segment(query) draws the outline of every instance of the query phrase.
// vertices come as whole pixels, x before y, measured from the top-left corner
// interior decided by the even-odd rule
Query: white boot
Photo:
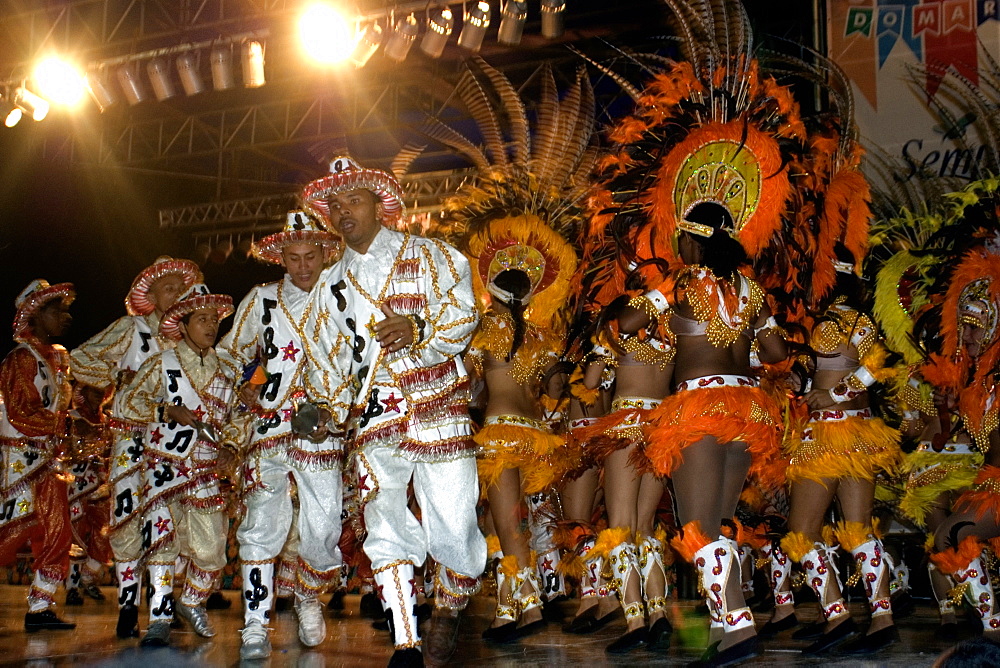
[[[422,643],[420,637],[415,613],[416,599],[414,565],[407,561],[400,561],[375,570],[374,577],[384,608],[389,612],[390,626],[393,636],[394,647],[398,650],[420,647]]]
[[[271,647],[267,625],[270,621],[271,609],[274,599],[274,562],[268,562],[259,564],[240,563],[243,585],[242,596],[244,603],[244,627],[241,631],[241,646],[240,653],[241,659],[262,659],[270,656]]]

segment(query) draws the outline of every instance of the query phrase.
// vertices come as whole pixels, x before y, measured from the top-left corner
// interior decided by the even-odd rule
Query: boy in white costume
[[[249,443],[242,454],[241,478],[246,512],[238,530],[244,606],[241,659],[263,659],[271,653],[268,628],[275,596],[275,564],[295,521],[298,532],[298,561],[294,589],[300,641],[309,648],[320,644],[327,634],[318,596],[335,584],[343,561],[340,550],[343,452],[341,440],[328,437],[315,442],[293,434],[291,416],[305,396],[303,374],[306,347],[302,330],[309,311],[310,293],[329,259],[340,246],[335,235],[319,229],[304,211],[289,211],[285,229],[256,243],[252,251],[258,259],[285,267],[287,273],[282,280],[253,288],[237,309],[234,326],[217,347],[221,358],[238,370],[259,361],[255,376],[239,392],[252,417]],[[290,476],[294,478],[299,502],[298,516],[294,514]]]
[[[147,425],[142,468],[141,513],[142,561],[148,568],[152,590],[149,627],[142,646],[167,646],[174,613],[173,578],[181,541],[177,533],[184,532],[191,555],[177,612],[202,638],[215,636],[204,606],[226,562],[227,518],[217,472],[221,462],[230,456],[222,446],[240,442],[238,434],[220,435],[229,422],[234,382],[229,366],[221,364],[214,350],[220,320],[232,313],[232,299],[226,295],[210,294],[203,284],[195,284],[165,313],[159,330],[178,345],[148,358],[121,392],[122,418]]]

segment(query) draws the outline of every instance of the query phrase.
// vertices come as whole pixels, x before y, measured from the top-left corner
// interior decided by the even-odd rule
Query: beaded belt
[[[597,422],[600,418],[588,417],[582,417],[574,419],[569,422],[569,428],[570,430],[582,428],[589,426]]]
[[[861,409],[846,409],[830,410],[824,409],[810,412],[810,421],[822,421],[824,422],[845,420],[851,417],[869,418],[874,417],[870,408],[863,408]]]
[[[737,375],[721,375],[716,375],[697,377],[682,382],[677,385],[677,392],[712,388],[727,387],[757,387],[759,382],[755,378]]]
[[[811,412],[809,424],[817,422],[832,422],[843,421],[851,417],[858,417],[867,419],[872,417],[872,413],[870,408],[864,408],[861,409],[819,410]],[[804,442],[810,442],[814,440],[812,428],[808,427],[803,429],[801,440]]]
[[[978,454],[978,450],[970,443],[947,443],[940,449],[935,448],[931,442],[925,441],[921,441],[914,452],[923,452],[933,454],[958,455],[965,455]]]
[[[613,399],[611,410],[613,412],[621,410],[634,410],[638,409],[645,410],[651,410],[657,408],[660,404],[662,400],[644,397],[625,396]]]
[[[500,415],[485,417],[484,426],[491,425],[500,425],[504,424],[531,428],[543,431],[549,431],[549,427],[547,423],[541,420],[527,417],[512,415]]]

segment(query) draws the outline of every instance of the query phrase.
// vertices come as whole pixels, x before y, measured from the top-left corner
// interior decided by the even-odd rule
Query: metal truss
[[[282,194],[247,198],[164,209],[159,210],[160,227],[165,229],[186,230],[196,237],[223,235],[261,234],[275,231],[281,227],[287,211],[297,205],[297,193],[290,192]],[[415,215],[439,212],[443,198],[452,193],[471,175],[471,170],[428,172],[403,177],[400,181],[408,214]]]
[[[43,3],[26,0],[24,4],[49,6],[4,12],[0,17],[0,71],[10,70],[12,66],[23,66],[44,51],[73,53],[86,60],[89,67],[96,67],[118,57],[137,59],[153,55],[154,49],[204,39],[216,39],[285,22],[300,11],[303,5],[302,0],[67,0],[57,3]],[[392,11],[399,15],[424,11],[428,5],[425,0],[413,0],[391,3],[386,0],[362,0],[354,4],[354,19],[362,21],[385,17]],[[438,4],[458,5],[463,0],[441,0]]]
[[[215,36],[245,31],[247,26],[297,10],[300,3],[293,0],[71,0],[58,3],[30,3],[49,5],[6,14],[0,22],[0,63],[23,63],[48,50],[82,55],[93,61],[124,53],[130,53],[166,40],[190,41],[194,34]]]

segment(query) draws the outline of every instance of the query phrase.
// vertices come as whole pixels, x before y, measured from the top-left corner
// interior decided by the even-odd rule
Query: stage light
[[[350,56],[355,43],[353,30],[347,21],[331,5],[317,4],[308,8],[301,16],[299,22],[299,35],[304,50],[309,57],[322,64],[335,64],[343,62]]]
[[[243,43],[241,49],[241,56],[242,70],[244,86],[248,88],[256,88],[265,85],[266,81],[264,71],[264,50],[262,44],[258,41],[254,40],[250,40]]]
[[[550,39],[561,37],[564,31],[564,14],[566,5],[564,0],[541,0],[541,32],[544,37]]]
[[[520,43],[524,27],[527,17],[527,4],[519,0],[508,0],[501,8],[501,19],[498,34],[498,42],[507,45],[516,45]]]
[[[390,59],[397,62],[402,62],[407,57],[408,53],[416,39],[419,29],[417,21],[414,15],[410,14],[396,23],[395,27],[386,44],[384,51],[385,56]]]
[[[210,58],[213,87],[216,91],[232,89],[235,85],[232,68],[232,60],[231,45],[217,45],[211,52]]]
[[[176,95],[175,89],[169,75],[169,68],[167,62],[159,57],[148,62],[146,66],[146,70],[156,99],[161,102]]]
[[[128,103],[133,106],[140,103],[145,99],[146,95],[141,83],[135,64],[124,64],[117,72],[118,81]]]
[[[433,58],[437,58],[441,56],[454,27],[454,19],[450,8],[444,7],[429,14],[427,21],[427,30],[421,43],[420,48],[425,54]]]
[[[41,121],[46,117],[50,109],[49,103],[45,100],[23,87],[15,89],[14,102],[23,112],[28,114],[36,121]]]
[[[106,77],[104,72],[91,72],[86,77],[87,90],[100,111],[103,113],[109,107],[117,102],[118,98]]]
[[[490,24],[491,10],[489,3],[484,0],[479,0],[475,6],[464,13],[463,27],[457,42],[460,47],[473,51],[479,51],[483,40]]]
[[[14,127],[20,121],[23,114],[22,110],[13,104],[11,101],[4,98],[0,98],[0,115],[4,120],[4,125],[9,128]]]
[[[204,83],[200,74],[198,58],[197,54],[191,52],[180,54],[176,60],[176,67],[181,84],[184,91],[187,96],[192,96],[200,93],[204,91]]]
[[[353,63],[359,68],[363,67],[367,63],[377,50],[381,43],[383,35],[383,31],[380,25],[376,22],[368,25],[360,31],[358,38],[350,57]]]
[[[33,73],[33,79],[41,96],[52,102],[60,105],[75,106],[81,102],[86,92],[86,85],[83,75],[72,65],[60,59],[52,57],[44,60],[37,65]]]

